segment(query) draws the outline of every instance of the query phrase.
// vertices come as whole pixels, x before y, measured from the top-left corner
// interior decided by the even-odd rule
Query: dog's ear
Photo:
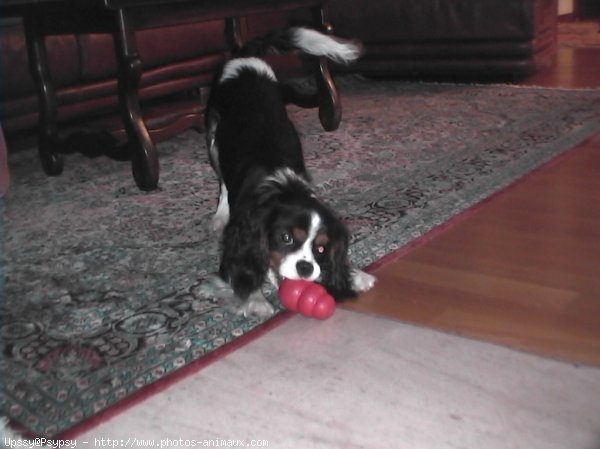
[[[222,243],[223,247],[220,274],[222,278],[231,284],[237,296],[244,299],[261,287],[269,268],[269,255],[267,238],[264,221],[264,210],[253,209],[251,205],[245,205],[236,209],[224,231]]]
[[[267,225],[268,217],[276,204],[275,198],[279,191],[277,185],[252,189],[243,187],[243,191],[232,212],[229,222],[225,228],[222,243],[223,247],[220,274],[222,278],[231,284],[237,296],[244,299],[261,287],[270,267],[270,257],[268,245]]]
[[[323,273],[321,283],[337,301],[342,301],[348,299],[355,298],[358,294],[353,288],[350,269],[347,258],[348,248],[348,232],[342,224],[337,233],[337,238],[332,242],[325,267],[322,267]]]

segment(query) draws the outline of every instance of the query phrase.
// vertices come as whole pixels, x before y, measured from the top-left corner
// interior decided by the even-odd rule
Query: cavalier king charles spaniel
[[[271,67],[263,59],[254,56],[233,58],[224,65],[211,90],[206,113],[207,144],[211,163],[220,181],[219,203],[213,221],[214,230],[222,233],[222,257],[218,276],[209,281],[210,295],[222,297],[234,297],[240,300],[238,311],[246,316],[251,315],[269,316],[275,311],[262,292],[263,283],[269,279],[276,287],[283,278],[308,280],[322,284],[336,300],[351,298],[373,286],[375,281],[373,276],[350,266],[347,259],[349,238],[347,229],[336,213],[316,196],[305,166],[300,138],[286,111],[284,93]],[[257,45],[282,49],[296,48],[305,53],[329,58],[338,62],[349,62],[359,57],[360,49],[356,44],[331,37],[310,29],[300,27],[287,29],[270,36]],[[253,54],[258,52],[254,43]]]

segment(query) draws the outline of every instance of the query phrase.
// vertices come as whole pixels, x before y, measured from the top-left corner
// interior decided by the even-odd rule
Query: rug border
[[[283,324],[297,314],[284,310],[265,322],[260,324],[230,343],[216,349],[205,356],[185,366],[168,376],[142,388],[133,394],[112,405],[95,415],[52,437],[53,440],[60,440],[75,439],[83,433],[111,419],[151,397],[169,388],[180,381],[195,374],[210,365],[226,357],[233,352],[252,342],[268,332]],[[12,421],[10,425],[18,431],[31,435],[36,435],[22,428],[14,426]]]

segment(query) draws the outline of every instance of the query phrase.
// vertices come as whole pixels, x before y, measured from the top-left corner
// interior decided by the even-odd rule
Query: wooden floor
[[[529,176],[430,240],[397,259],[384,265],[375,271],[379,281],[375,288],[347,307],[362,312],[384,315],[400,320],[510,346],[527,351],[580,363],[600,365],[600,133]],[[600,87],[600,48],[560,48],[556,66],[518,84],[567,88]]]

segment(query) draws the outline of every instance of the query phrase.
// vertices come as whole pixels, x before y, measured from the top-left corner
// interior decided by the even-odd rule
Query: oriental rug
[[[0,208],[2,214],[1,305],[3,353],[1,365],[3,415],[32,433],[53,438],[119,405],[204,362],[223,348],[232,347],[269,323],[238,317],[227,304],[203,295],[199,287],[218,267],[218,241],[209,229],[216,205],[218,186],[207,160],[203,137],[191,130],[159,145],[161,169],[160,188],[152,192],[139,192],[132,180],[129,164],[74,155],[67,157],[63,175],[53,178],[44,176],[34,150],[10,154],[11,187]],[[319,193],[342,215],[352,232],[351,257],[356,266],[365,267],[416,239],[594,133],[600,132],[600,90],[571,90],[371,81],[351,77],[340,80],[345,115],[338,131],[327,133],[320,127],[315,110],[289,109],[304,142],[307,163]],[[267,290],[272,303],[281,311],[275,291]]]

